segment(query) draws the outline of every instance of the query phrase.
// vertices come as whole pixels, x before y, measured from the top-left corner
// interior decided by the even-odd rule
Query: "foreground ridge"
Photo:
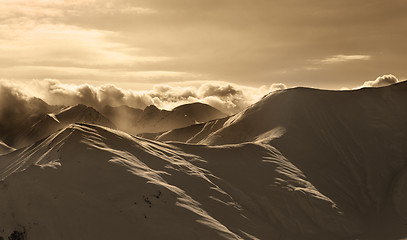
[[[175,239],[193,239],[198,236],[208,239],[246,239],[248,235],[266,239],[286,236],[287,239],[298,234],[311,238],[316,233],[326,236],[349,233],[342,226],[346,225],[345,217],[330,199],[318,192],[306,178],[302,172],[288,161],[275,149],[267,145],[252,143],[212,147],[200,145],[166,144],[131,136],[122,132],[90,124],[74,124],[34,145],[1,157],[1,177],[5,179],[2,184],[0,201],[4,214],[0,221],[8,235],[22,226],[31,239],[67,239],[83,235],[92,238],[140,236],[150,239],[159,239],[168,235]],[[324,224],[324,219],[337,218],[330,226]],[[287,209],[287,202],[293,203]],[[309,222],[311,216],[314,220]]]

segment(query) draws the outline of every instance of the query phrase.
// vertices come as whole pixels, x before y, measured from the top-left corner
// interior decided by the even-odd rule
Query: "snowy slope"
[[[197,102],[196,102],[194,103],[193,103],[181,105],[173,109],[172,111],[174,115],[190,119],[194,121],[193,123],[201,123],[210,121],[216,119],[222,118],[228,116],[224,113],[223,113],[217,109],[209,105]]]
[[[206,104],[197,102],[195,103],[181,105],[175,108],[170,111],[166,110],[162,110],[153,105],[148,106],[144,110],[132,108],[127,106],[123,106],[115,107],[107,106],[101,109],[102,114],[109,118],[120,130],[125,131],[131,134],[138,134],[159,135],[158,133],[176,128],[180,128],[225,117],[226,115],[215,108]]]
[[[70,124],[75,123],[88,123],[115,128],[115,125],[108,119],[93,108],[85,105],[79,104],[80,105],[66,107],[58,110],[54,112],[47,114],[43,114],[41,118],[34,123],[31,127],[20,133],[20,139],[24,139],[25,146],[46,137]]]
[[[264,143],[275,147],[291,162],[300,169],[320,192],[331,199],[341,209],[363,224],[370,234],[367,240],[376,235],[388,236],[397,232],[407,223],[405,202],[407,181],[404,175],[407,158],[407,82],[402,82],[388,87],[363,89],[352,91],[327,91],[305,88],[288,89],[271,94],[244,111],[228,118],[220,126],[203,134],[201,130],[205,125],[197,125],[164,133],[156,138],[161,141],[179,141],[192,142],[190,137],[199,131],[202,135],[200,143],[213,145],[248,142]],[[378,234],[376,229],[382,229],[388,229],[386,234]],[[407,237],[405,230],[395,235]]]
[[[103,115],[105,116],[114,123],[117,127],[117,128],[121,130],[132,134],[136,134],[137,133],[136,128],[137,130],[137,123],[140,119],[142,117],[143,111],[142,109],[133,108],[125,105],[114,107],[108,105],[106,106],[100,110]]]
[[[327,91],[304,88],[289,89],[270,94],[244,111],[233,116],[188,128],[170,131],[159,136],[159,140],[174,140],[205,143],[205,145],[174,142],[163,143],[132,136],[125,133],[96,125],[74,124],[30,146],[0,156],[0,204],[0,236],[6,239],[12,235],[24,235],[29,239],[281,239],[327,239],[394,240],[407,238],[407,106],[407,83],[403,82],[388,87],[363,89],[352,91]],[[56,115],[48,117],[50,121],[62,120]],[[156,109],[148,108],[151,114],[157,113]]]
[[[143,135],[141,136],[160,141],[176,141],[188,143],[197,143],[208,137],[208,135],[218,130],[223,127],[224,123],[228,120],[229,117],[225,117],[223,118],[214,120],[203,123],[195,124],[182,128],[178,128],[167,131],[162,133],[158,133],[153,135]]]
[[[299,88],[284,90],[267,96],[259,102],[242,112],[228,119],[222,128],[210,134],[202,143],[211,144],[217,144],[247,142],[255,141],[266,142],[277,148],[284,156],[304,172],[317,189],[332,200],[344,211],[353,212],[355,217],[369,225],[388,204],[396,177],[406,165],[407,155],[407,81],[387,87],[362,89],[354,91],[325,91],[313,89]]]
[[[5,142],[0,141],[0,154],[3,154],[8,153],[15,150],[15,148],[13,148],[4,143]]]
[[[93,108],[85,105],[79,104],[79,105],[68,107],[59,111],[59,112],[55,113],[55,118],[62,124],[69,124],[78,122],[96,124],[103,126],[114,128],[115,126],[112,122],[96,110]]]
[[[203,145],[165,144],[131,136],[121,132],[93,125],[75,124],[31,146],[0,157],[0,178],[6,179],[0,183],[0,216],[1,236],[5,238],[14,232],[23,234],[29,239],[235,239],[340,239],[357,234],[360,230],[358,223],[347,217],[330,199],[319,192],[301,171],[280,154],[276,149],[266,144],[252,143],[212,147]]]
[[[170,111],[161,110],[156,107],[152,105],[144,109],[143,113],[141,117],[135,125],[136,131],[138,133],[156,133],[166,131],[173,129],[180,128],[208,121],[225,117],[227,115],[208,105],[200,103],[193,103],[191,104],[185,104],[177,107]]]
[[[12,95],[8,94],[4,92],[2,87],[0,87],[0,95],[4,98],[0,104],[0,140],[12,147],[16,147],[23,146],[25,143],[21,136],[25,134],[27,129],[31,129],[32,125],[40,119],[42,118],[42,116],[58,108],[57,106],[50,106],[40,99],[36,98],[31,98],[27,99]]]

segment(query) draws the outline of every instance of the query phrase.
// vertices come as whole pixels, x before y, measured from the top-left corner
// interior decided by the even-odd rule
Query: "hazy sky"
[[[252,0],[120,0],[113,1],[101,0],[27,0],[0,0],[0,78],[9,80],[56,79],[64,83],[89,83],[95,85],[113,83],[120,87],[138,89],[152,89],[154,84],[197,85],[210,81],[221,81],[254,87],[276,83],[283,83],[288,86],[306,86],[326,88],[356,87],[381,75],[391,73],[401,79],[406,79],[407,37],[407,2],[403,0]]]

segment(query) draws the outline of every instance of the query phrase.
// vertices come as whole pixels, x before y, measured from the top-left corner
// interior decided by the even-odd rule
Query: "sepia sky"
[[[315,0],[118,0],[111,1],[101,0],[28,0],[0,0],[0,78],[22,82],[34,79],[56,79],[64,83],[80,84],[85,82],[96,86],[111,83],[123,88],[150,89],[156,84],[185,85],[199,85],[210,82],[226,82],[258,88],[276,83],[282,83],[289,87],[304,86],[333,89],[342,87],[353,88],[384,74],[392,74],[403,80],[407,77],[406,68],[407,4],[405,0],[345,0],[337,1]]]

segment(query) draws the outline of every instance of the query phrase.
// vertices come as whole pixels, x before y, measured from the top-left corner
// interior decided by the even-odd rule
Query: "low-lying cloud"
[[[379,87],[391,85],[396,83],[399,82],[398,78],[391,74],[387,74],[379,77],[372,81],[365,81],[362,87]]]
[[[0,139],[10,145],[16,144],[15,139],[21,134],[20,130],[26,127],[27,124],[29,124],[28,118],[33,117],[32,115],[35,114],[44,113],[50,110],[48,105],[41,100],[28,95],[23,92],[18,86],[5,82],[1,82],[0,87]]]
[[[5,84],[2,82],[0,85],[0,119],[8,118],[8,122],[13,122],[13,116],[22,116],[28,113],[40,112],[44,112],[48,111],[46,103],[39,99],[32,96],[27,95],[16,86],[15,85]]]
[[[3,80],[0,83],[3,92],[9,92],[3,96],[19,96],[29,102],[30,97],[36,97],[42,99],[50,105],[69,105],[84,104],[95,108],[100,109],[107,105],[114,106],[127,105],[131,107],[143,109],[150,105],[155,105],[159,108],[164,109],[171,109],[179,105],[194,102],[200,102],[208,104],[226,113],[231,114],[240,111],[259,100],[263,96],[269,92],[279,90],[286,88],[285,84],[273,84],[269,86],[263,86],[259,88],[255,88],[225,83],[205,83],[197,87],[185,86],[187,87],[177,87],[166,85],[155,85],[152,90],[146,91],[139,91],[120,88],[114,85],[110,84],[95,86],[88,84],[75,85],[71,84],[65,84],[57,80],[48,79],[42,80],[34,80],[29,83],[17,83]]]

